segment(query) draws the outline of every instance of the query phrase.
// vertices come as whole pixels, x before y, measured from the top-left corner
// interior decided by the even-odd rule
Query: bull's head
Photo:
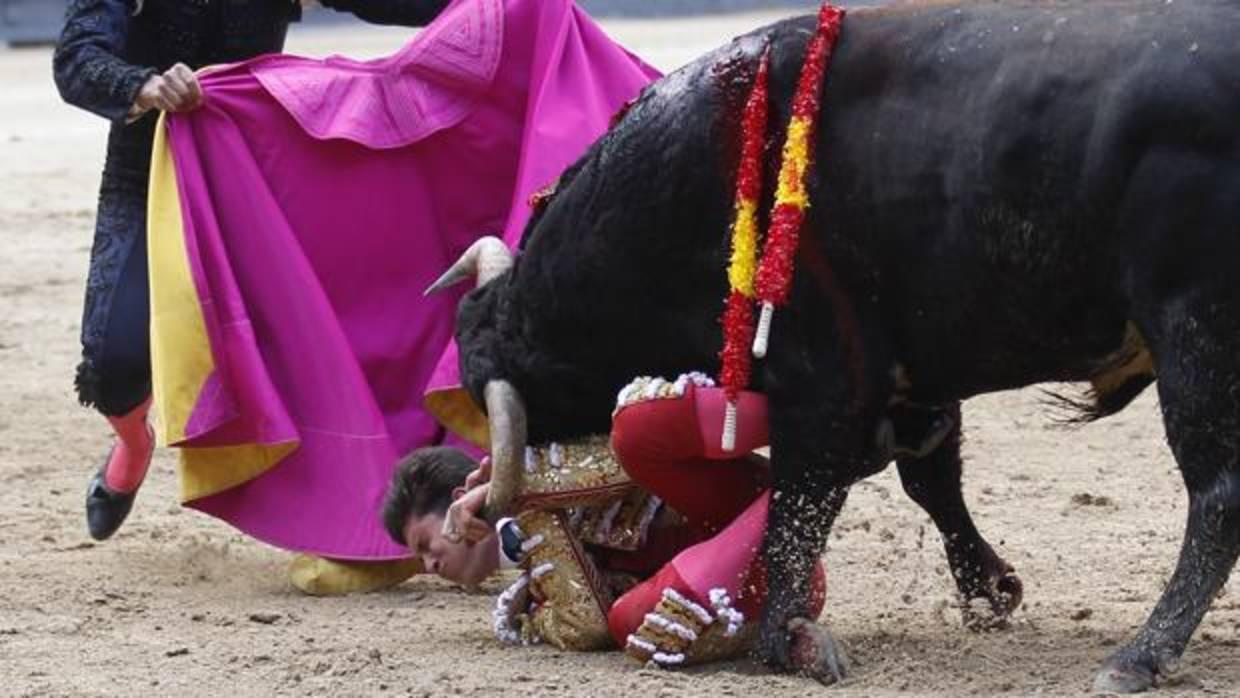
[[[461,382],[476,404],[486,406],[492,443],[492,483],[485,514],[493,520],[507,511],[523,476],[525,444],[567,440],[607,432],[617,392],[637,375],[674,375],[696,370],[714,371],[721,342],[717,318],[727,290],[727,232],[732,210],[732,150],[734,120],[720,107],[730,103],[727,90],[737,80],[719,79],[729,65],[755,65],[766,43],[759,36],[709,56],[647,89],[625,117],[561,175],[556,193],[527,223],[518,260],[498,238],[479,239],[433,288],[475,277],[477,287],[459,302],[456,323]]]

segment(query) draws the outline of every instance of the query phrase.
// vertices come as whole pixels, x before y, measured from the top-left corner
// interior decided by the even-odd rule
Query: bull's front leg
[[[783,406],[771,409],[771,444],[773,495],[764,546],[768,593],[757,650],[758,658],[774,668],[806,675],[828,684],[838,680],[847,672],[849,659],[831,634],[809,614],[812,568],[823,552],[827,537],[853,482],[882,468],[886,460],[881,457],[875,430],[880,420],[855,417],[828,419],[809,405],[801,407]]]
[[[987,630],[1005,627],[1011,615],[1020,604],[1023,596],[1023,586],[1013,567],[999,556],[979,532],[963,499],[961,486],[962,464],[960,449],[962,429],[960,404],[948,408],[931,410],[909,407],[895,408],[891,413],[898,448],[896,458],[901,482],[906,493],[930,515],[942,537],[949,565],[957,586],[965,626],[973,630]]]

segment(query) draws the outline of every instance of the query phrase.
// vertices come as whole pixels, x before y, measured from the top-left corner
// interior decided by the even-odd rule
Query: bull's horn
[[[424,296],[438,292],[471,277],[476,277],[476,286],[482,286],[511,268],[513,261],[511,252],[503,241],[493,236],[488,236],[477,239],[442,276],[424,292]]]
[[[483,516],[493,524],[508,513],[515,498],[523,476],[527,433],[526,428],[526,410],[521,396],[509,382],[502,380],[493,380],[487,383],[484,393],[490,429],[491,451],[491,481]]]

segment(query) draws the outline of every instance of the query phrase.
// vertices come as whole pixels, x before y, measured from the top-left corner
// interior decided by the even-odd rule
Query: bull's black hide
[[[803,609],[809,564],[819,553],[848,486],[890,462],[888,421],[917,406],[958,416],[959,401],[980,393],[1049,381],[1091,381],[1090,418],[1119,410],[1157,376],[1168,439],[1185,478],[1191,503],[1184,551],[1163,598],[1135,639],[1108,659],[1099,687],[1128,691],[1148,686],[1177,659],[1240,552],[1240,287],[1234,272],[1240,253],[1240,6],[1235,0],[918,3],[849,14],[828,77],[810,192],[813,207],[800,249],[792,304],[776,313],[769,356],[755,367],[755,384],[769,395],[776,498],[766,538],[772,598],[759,653],[773,665],[816,672],[789,654],[789,624]],[[778,142],[813,19],[806,16],[758,30],[648,88],[623,119],[562,177],[558,192],[528,230],[513,270],[467,297],[459,311],[462,375],[476,397],[492,379],[508,379],[524,397],[533,441],[606,431],[615,391],[635,375],[717,369],[739,108],[764,45],[772,46],[772,142]],[[907,489],[941,527],[962,595],[988,599],[1001,617],[1019,600],[1019,582],[976,532],[960,497],[959,427],[926,458],[897,460]],[[778,150],[767,155],[771,182]]]

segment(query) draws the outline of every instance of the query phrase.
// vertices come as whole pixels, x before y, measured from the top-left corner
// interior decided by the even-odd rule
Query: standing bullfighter
[[[177,112],[193,109],[201,103],[202,93],[193,70],[208,65],[238,61],[281,50],[289,23],[300,18],[301,6],[297,0],[248,0],[237,2],[146,0],[74,0],[68,7],[64,26],[54,57],[54,79],[65,101],[112,121],[101,186],[82,325],[82,356],[75,383],[81,404],[96,408],[107,420],[117,439],[92,481],[85,500],[89,533],[98,540],[109,538],[125,521],[150,462],[155,440],[147,425],[150,391],[149,307],[145,232],[148,178],[157,111]],[[422,25],[431,20],[450,0],[325,0],[322,5],[351,12],[371,22]]]

